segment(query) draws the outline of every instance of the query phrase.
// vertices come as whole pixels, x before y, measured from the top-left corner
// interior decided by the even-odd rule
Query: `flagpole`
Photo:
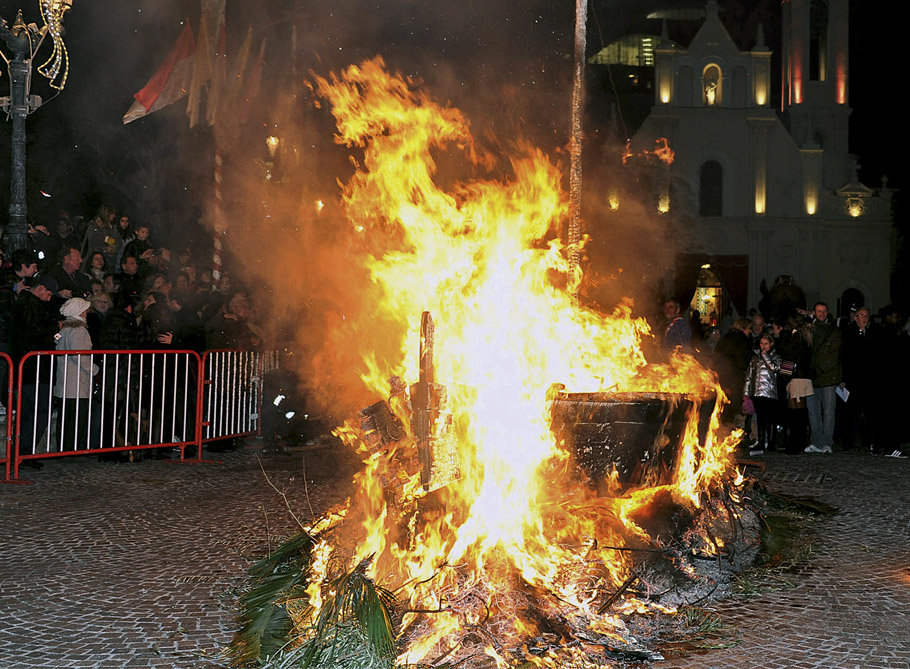
[[[576,0],[575,42],[574,47],[574,71],[571,116],[570,157],[570,218],[568,230],[569,258],[572,267],[577,267],[580,256],[579,245],[581,237],[582,165],[581,161],[582,141],[582,114],[584,99],[584,70],[585,64],[587,0]]]
[[[225,229],[224,223],[222,179],[223,175],[223,161],[220,143],[217,139],[216,131],[215,151],[214,158],[214,206],[213,239],[212,280],[212,289],[217,290],[222,274],[222,235]]]

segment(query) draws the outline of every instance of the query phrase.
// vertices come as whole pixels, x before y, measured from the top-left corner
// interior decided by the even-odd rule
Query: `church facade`
[[[654,52],[654,101],[649,115],[630,141],[630,154],[652,151],[664,141],[673,154],[664,178],[654,180],[652,195],[679,247],[674,276],[675,292],[705,316],[732,308],[736,312],[759,306],[763,287],[789,281],[802,287],[809,305],[820,299],[842,313],[862,303],[874,310],[889,303],[892,221],[890,194],[885,184],[874,190],[859,182],[857,157],[849,153],[848,0],[785,0],[782,6],[782,101],[780,109],[771,108],[771,53],[759,28],[754,48],[742,52],[723,26],[715,0],[708,1],[705,21],[687,48],[669,41],[666,28]]]

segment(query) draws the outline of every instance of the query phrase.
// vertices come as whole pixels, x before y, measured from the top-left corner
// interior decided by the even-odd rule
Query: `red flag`
[[[196,47],[189,21],[186,21],[174,48],[156,72],[144,87],[134,95],[135,101],[123,118],[124,124],[158,110],[174,102],[187,94],[192,77],[193,67],[193,57]]]

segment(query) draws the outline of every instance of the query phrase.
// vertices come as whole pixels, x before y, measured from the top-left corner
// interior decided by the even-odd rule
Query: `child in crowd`
[[[759,349],[752,355],[746,372],[744,394],[744,404],[750,402],[754,407],[755,421],[757,425],[757,440],[750,451],[750,455],[760,455],[769,450],[774,450],[775,428],[777,416],[777,378],[781,365],[781,356],[774,351],[774,336],[769,332],[764,332],[759,339]]]

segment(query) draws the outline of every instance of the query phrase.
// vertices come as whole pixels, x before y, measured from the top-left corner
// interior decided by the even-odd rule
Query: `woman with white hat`
[[[58,404],[58,443],[61,450],[82,450],[89,447],[89,411],[92,393],[92,378],[99,368],[92,363],[91,354],[68,354],[57,359],[55,384],[53,394],[61,400]],[[92,349],[92,341],[86,325],[86,315],[91,305],[87,300],[77,297],[67,300],[59,310],[65,319],[56,338],[56,350],[61,351],[88,351]]]

